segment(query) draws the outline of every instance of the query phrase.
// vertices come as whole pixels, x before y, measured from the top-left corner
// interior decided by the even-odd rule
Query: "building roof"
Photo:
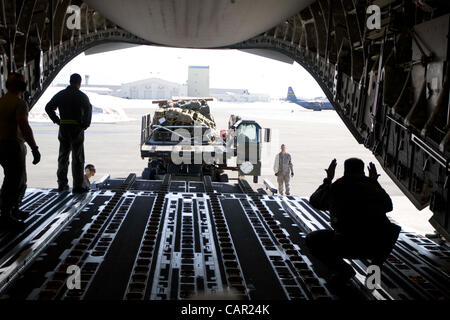
[[[143,79],[131,82],[121,84],[124,85],[136,85],[144,83],[155,82],[157,83],[175,86],[181,86],[182,84],[165,80],[160,78],[153,77],[151,78]]]
[[[104,88],[111,90],[111,91],[118,90],[122,87],[119,85],[100,84],[83,84],[82,82],[81,86],[81,90],[87,90],[106,89]],[[68,84],[60,83],[57,84],[53,86],[58,87],[62,87],[64,88],[68,86]]]
[[[210,94],[225,94],[229,93],[238,94],[247,94],[249,93],[247,89],[235,89],[217,88],[210,88],[209,90]]]

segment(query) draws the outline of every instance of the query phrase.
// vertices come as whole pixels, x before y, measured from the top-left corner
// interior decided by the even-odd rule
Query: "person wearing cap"
[[[306,245],[312,255],[323,263],[332,273],[328,283],[335,288],[346,284],[356,273],[343,259],[369,259],[373,265],[380,267],[393,249],[401,228],[391,222],[385,214],[393,209],[391,198],[381,186],[377,180],[379,175],[374,164],[370,162],[367,177],[364,172],[364,162],[356,158],[349,158],[344,163],[344,176],[333,182],[337,160],[333,160],[326,171],[327,175],[322,184],[311,196],[309,201],[311,206],[319,210],[328,210],[330,214],[331,229],[313,231],[306,236]]]
[[[85,172],[83,186],[84,189],[89,190],[91,185],[90,180],[90,178],[94,176],[96,172],[95,166],[93,164],[89,164],[85,166]]]
[[[88,96],[80,90],[81,82],[81,76],[75,73],[70,76],[70,85],[65,89],[57,93],[46,105],[45,110],[52,121],[59,126],[58,139],[60,143],[57,174],[58,191],[64,191],[69,189],[67,176],[68,174],[69,156],[72,152],[72,159],[73,193],[82,193],[87,191],[83,187],[84,176],[83,171],[85,158],[84,157],[84,131],[91,125],[92,109]],[[59,116],[55,113],[57,108],[59,111]]]
[[[23,95],[26,90],[26,85],[23,75],[17,73],[13,73],[8,76],[6,84],[7,93],[0,98],[0,164],[3,168],[4,172],[4,178],[2,187],[0,193],[0,207],[2,224],[21,225],[29,215],[19,209],[23,197],[26,190],[27,175],[26,174],[26,149],[25,142],[28,144],[32,151],[34,165],[40,162],[41,156],[32,131],[28,121],[28,106],[25,100],[23,100]]]

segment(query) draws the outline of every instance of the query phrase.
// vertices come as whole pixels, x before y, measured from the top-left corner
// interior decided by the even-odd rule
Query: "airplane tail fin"
[[[287,98],[288,101],[296,101],[297,99],[292,88],[293,87],[288,87]]]

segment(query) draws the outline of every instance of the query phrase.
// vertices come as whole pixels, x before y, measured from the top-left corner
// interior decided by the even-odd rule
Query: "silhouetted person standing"
[[[334,273],[329,281],[333,285],[342,285],[355,275],[353,268],[345,262],[343,258],[356,259],[370,259],[372,264],[381,266],[390,253],[398,237],[401,228],[390,222],[385,214],[393,209],[390,197],[380,185],[377,180],[379,176],[373,163],[370,163],[368,168],[369,176],[364,175],[364,162],[356,158],[349,158],[344,163],[344,176],[332,183],[335,174],[336,158],[332,161],[328,169],[326,169],[327,175],[322,184],[310,198],[310,204],[318,210],[329,210],[333,230],[323,230],[315,231],[307,235],[306,242],[311,254],[323,262]]]
[[[283,143],[281,146],[281,152],[276,155],[274,163],[274,171],[277,179],[279,190],[280,195],[283,195],[283,187],[285,187],[286,195],[290,195],[290,177],[293,177],[294,175],[292,162],[290,154],[286,152],[286,147]]]
[[[20,224],[20,220],[26,219],[29,215],[19,210],[20,203],[26,190],[26,184],[27,180],[26,171],[26,148],[24,142],[26,142],[31,148],[33,156],[33,164],[37,164],[41,157],[31,128],[28,121],[28,104],[21,98],[26,89],[26,84],[22,75],[17,73],[13,73],[9,75],[6,83],[7,93],[0,98],[0,164],[3,168],[4,172],[4,179],[0,195],[0,201],[1,217],[4,223],[15,224]]]
[[[58,190],[63,191],[69,189],[67,176],[68,172],[69,158],[70,153],[72,152],[73,193],[82,193],[87,191],[83,186],[84,176],[83,172],[84,166],[84,131],[90,126],[92,114],[92,107],[86,94],[80,91],[81,81],[81,76],[78,74],[72,74],[70,78],[70,85],[65,89],[57,93],[47,104],[45,109],[51,120],[59,126],[59,132],[58,137],[60,144],[57,175]],[[55,112],[57,108],[59,111],[59,118]]]

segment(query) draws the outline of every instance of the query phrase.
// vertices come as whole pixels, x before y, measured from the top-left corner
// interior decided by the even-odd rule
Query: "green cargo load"
[[[200,103],[196,101],[191,102],[179,103],[161,104],[159,108],[155,112],[152,124],[164,125],[165,126],[205,126],[214,129],[216,128],[216,124],[210,113],[210,109],[204,100]]]

